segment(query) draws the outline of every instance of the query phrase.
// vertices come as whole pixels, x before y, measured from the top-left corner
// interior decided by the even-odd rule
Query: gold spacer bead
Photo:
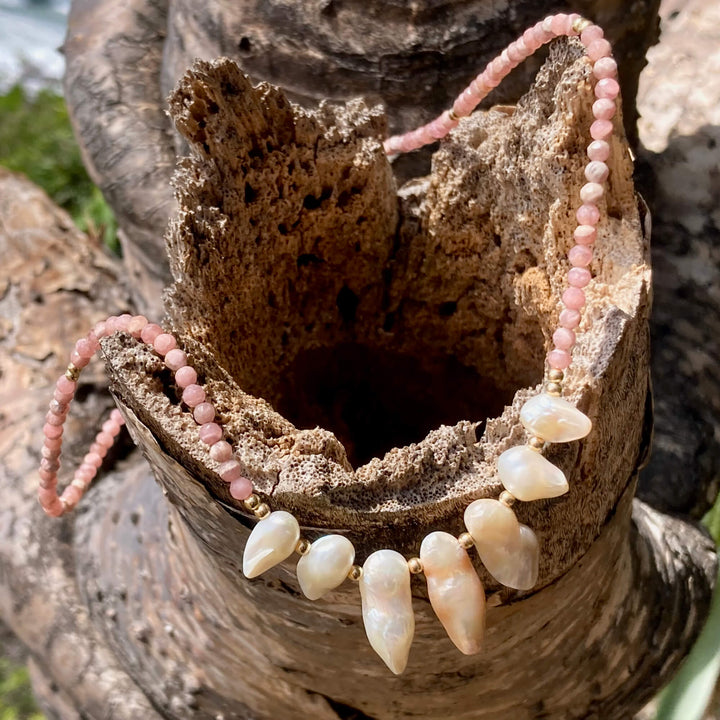
[[[464,549],[468,550],[474,546],[474,541],[472,537],[469,532],[464,532],[457,538],[459,543]]]
[[[268,505],[262,502],[254,511],[254,513],[259,519],[263,519],[267,517],[271,512],[271,511]]]
[[[545,442],[542,438],[535,436],[531,436],[528,440],[528,446],[535,450],[539,451],[543,449]]]
[[[409,570],[411,574],[419,574],[423,572],[423,565],[421,560],[417,557],[411,557],[407,562]]]
[[[572,24],[572,29],[580,35],[585,29],[593,24],[592,21],[582,17],[574,20]]]
[[[509,492],[505,490],[500,494],[499,498],[499,502],[500,502],[507,507],[511,507],[515,504],[516,500],[515,496],[514,496]]]
[[[311,542],[304,538],[300,538],[297,543],[295,548],[295,552],[296,552],[300,555],[306,555],[309,553],[311,546]]]
[[[555,396],[560,396],[562,392],[562,386],[558,383],[554,382],[550,382],[546,384],[545,391],[547,394]]]
[[[564,374],[563,370],[554,368],[549,370],[548,375],[549,380],[553,382],[561,383],[564,378]]]
[[[257,494],[253,493],[248,498],[244,500],[244,504],[247,509],[253,511],[260,505],[260,499]]]
[[[361,566],[357,565],[352,565],[349,572],[347,577],[351,580],[356,582],[360,580],[362,576],[363,570]]]
[[[448,116],[450,120],[454,122],[459,120],[459,117],[455,112],[453,108],[451,108],[451,109],[447,111]]]
[[[75,382],[78,380],[81,372],[81,368],[76,367],[72,362],[69,363],[65,372],[65,377],[69,380]]]

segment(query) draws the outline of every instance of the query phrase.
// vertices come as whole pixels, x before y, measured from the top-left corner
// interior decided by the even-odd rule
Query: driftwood
[[[477,657],[458,656],[429,612],[421,580],[413,584],[418,631],[407,675],[392,678],[363,640],[356,588],[344,587],[325,602],[309,603],[299,596],[290,563],[248,584],[237,571],[251,520],[224,495],[156,358],[125,337],[104,344],[115,394],[158,479],[153,484],[144,461],[132,454],[92,490],[76,518],[53,524],[43,518],[33,498],[35,441],[48,395],[43,383],[61,371],[67,341],[102,314],[128,309],[128,299],[116,282],[120,269],[71,228],[65,215],[48,210],[42,232],[26,206],[44,208],[47,202],[14,178],[2,175],[0,243],[11,273],[3,279],[2,470],[7,542],[1,545],[0,613],[32,650],[34,685],[50,717],[181,718],[589,717],[626,719],[665,680],[702,625],[716,565],[712,545],[701,531],[632,500],[637,471],[647,453],[649,418],[646,388],[648,283],[646,239],[630,181],[631,166],[620,142],[615,147],[607,243],[594,267],[598,280],[571,390],[597,422],[596,437],[553,456],[571,476],[572,492],[563,500],[520,506],[521,517],[538,530],[544,550],[540,590],[522,599],[492,586],[486,649]],[[230,64],[196,65],[173,97],[173,114],[196,155],[180,169],[181,212],[168,237],[175,281],[168,300],[169,319],[203,372],[249,472],[275,505],[292,508],[310,529],[339,523],[364,554],[386,542],[413,553],[427,528],[458,529],[458,514],[469,497],[498,492],[488,469],[499,449],[520,439],[516,409],[540,378],[542,352],[553,317],[580,169],[583,121],[587,126],[587,68],[572,47],[557,50],[536,87],[517,109],[473,116],[435,156],[433,176],[396,191],[377,139],[384,130],[383,116],[360,105],[305,114],[289,106],[272,87],[254,91]],[[97,370],[83,386],[83,401],[68,428],[68,464],[82,452],[100,415],[102,379]],[[350,418],[321,390],[334,382],[343,388],[345,406],[359,408]],[[371,393],[342,380],[349,371],[386,404],[363,407]],[[365,411],[392,418],[380,432],[363,418]],[[423,397],[430,382],[447,401],[432,404]]]

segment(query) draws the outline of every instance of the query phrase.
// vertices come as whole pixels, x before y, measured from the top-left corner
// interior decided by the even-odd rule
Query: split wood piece
[[[192,3],[184,0],[131,0],[119,4],[113,0],[73,0],[64,50],[67,61],[65,94],[75,129],[91,174],[111,204],[119,223],[126,267],[132,278],[137,308],[156,318],[161,311],[160,288],[170,280],[161,240],[174,206],[169,188],[176,154],[186,155],[186,146],[177,134],[173,137],[164,99],[194,59],[227,56],[238,61],[256,82],[266,80],[286,90],[291,98],[313,107],[323,99],[348,100],[362,95],[369,104],[385,103],[393,131],[407,130],[437,115],[483,66],[530,25],[558,8],[551,0],[516,0],[511,6],[487,0],[449,0],[439,5],[433,0],[388,4],[383,0],[353,0],[318,2],[299,0]],[[639,73],[645,64],[645,51],[658,40],[657,0],[638,0],[620,12],[603,0],[579,0],[572,9],[600,23],[611,37],[620,68],[628,132],[634,138],[636,113],[634,103]],[[513,72],[489,102],[514,102],[526,91],[541,61],[535,57]],[[420,153],[396,163],[397,171],[406,177],[417,164],[427,167],[428,154]]]

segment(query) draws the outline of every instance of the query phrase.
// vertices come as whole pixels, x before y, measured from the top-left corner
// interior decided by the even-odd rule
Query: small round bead
[[[558,383],[563,381],[564,377],[564,371],[557,369],[549,370],[547,375],[550,380]]]
[[[171,350],[177,347],[177,342],[174,336],[169,333],[162,333],[157,336],[153,342],[153,348],[159,355],[164,356]]]
[[[193,412],[194,420],[200,425],[214,421],[215,416],[215,408],[210,402],[203,402],[196,406]]]
[[[233,455],[232,447],[226,440],[220,440],[212,445],[210,448],[210,455],[213,460],[221,463],[231,459]]]
[[[65,377],[69,380],[76,383],[79,378],[81,372],[81,368],[71,361],[68,366],[65,372]],[[85,360],[85,358],[81,358],[81,360]]]
[[[61,375],[58,379],[56,383],[56,388],[58,392],[65,395],[74,394],[76,390],[77,386],[77,382],[69,379],[65,375]]]
[[[584,306],[586,301],[585,294],[581,289],[574,287],[569,287],[562,293],[562,301],[566,308],[579,310]]]
[[[223,429],[219,424],[211,422],[203,424],[199,427],[198,432],[201,441],[208,445],[211,445],[221,440],[223,436]]]
[[[97,338],[107,337],[108,334],[106,325],[106,321],[98,321],[93,327],[92,333],[93,332]]]
[[[40,477],[39,486],[44,489],[49,489],[54,490],[57,486],[57,476],[55,473],[51,473],[47,471],[40,471],[39,473]]]
[[[233,458],[219,465],[218,472],[223,481],[230,483],[240,477],[242,473],[242,469],[239,463],[236,459]]]
[[[105,319],[105,330],[106,336],[110,336],[116,332],[117,332],[117,322],[118,318],[116,315],[112,315]]]
[[[63,426],[57,426],[46,423],[43,427],[43,433],[46,438],[52,439],[61,437],[63,433]]]
[[[579,225],[574,232],[574,238],[577,244],[586,246],[591,245],[597,240],[597,229],[592,225],[587,225]]]
[[[61,415],[57,415],[53,413],[48,412],[45,417],[46,424],[54,425],[59,426],[64,423],[66,418],[66,414]]]
[[[62,494],[62,498],[68,506],[70,508],[74,507],[78,503],[82,496],[82,491],[78,488],[71,485],[66,487]]]
[[[421,560],[417,557],[411,557],[407,562],[409,570],[411,574],[419,574],[423,572],[423,565]]]
[[[185,352],[178,348],[173,348],[168,351],[165,356],[165,364],[171,371],[175,372],[182,367],[187,366],[187,356]]]
[[[576,212],[576,217],[580,225],[597,225],[600,218],[600,212],[596,205],[587,203],[580,206]]]
[[[60,464],[57,459],[53,460],[46,458],[42,458],[40,465],[40,469],[48,472],[55,473],[59,470]]]
[[[300,538],[297,543],[295,548],[295,552],[300,555],[306,555],[310,552],[311,546],[310,541],[305,538]]]
[[[80,356],[76,350],[72,350],[70,357],[70,361],[72,365],[79,369],[82,369],[88,365],[90,361],[90,358]]]
[[[461,546],[466,550],[472,548],[474,545],[474,541],[472,537],[469,532],[464,532],[458,537],[458,541]]]
[[[511,493],[505,490],[500,494],[499,498],[498,498],[500,502],[508,507],[512,507],[515,503],[516,499]]]
[[[128,313],[123,313],[117,317],[116,322],[116,329],[119,331],[127,332],[129,324],[133,316]]]
[[[607,98],[613,100],[619,95],[619,90],[620,90],[618,82],[613,78],[602,78],[596,83],[594,91],[596,98]]]
[[[605,140],[613,134],[613,124],[611,120],[596,120],[591,124],[590,131],[591,137],[595,140]]]
[[[49,448],[44,445],[41,449],[41,457],[53,461],[58,460],[61,454],[60,449]]]
[[[132,317],[128,323],[127,330],[133,337],[140,338],[142,330],[148,323],[147,317],[140,315],[136,316]]]
[[[111,412],[109,418],[120,427],[125,423],[124,419],[121,412],[115,407]]]
[[[560,326],[573,330],[578,327],[582,316],[578,310],[565,308],[560,312],[559,321]]]
[[[260,519],[264,519],[271,513],[270,509],[267,504],[262,503],[254,510],[254,514]]]
[[[613,57],[603,57],[596,61],[593,66],[593,75],[599,80],[610,78],[614,79],[617,75],[617,64]]]
[[[65,506],[58,497],[54,502],[49,505],[42,505],[43,509],[46,514],[51,517],[59,517],[63,515],[65,511]]]
[[[149,323],[144,326],[140,333],[140,337],[143,342],[149,345],[152,345],[158,336],[163,333],[163,329],[158,325],[154,323]]]
[[[80,338],[75,345],[75,350],[81,357],[89,359],[95,354],[99,346],[87,338]]]
[[[49,411],[56,414],[67,414],[69,407],[69,403],[61,403],[56,400],[52,400],[49,404]]]
[[[110,433],[104,431],[97,434],[96,438],[96,442],[105,447],[109,449],[114,443],[114,435]]]
[[[584,29],[581,33],[580,38],[582,43],[586,48],[593,42],[604,37],[604,31],[600,26],[593,24]]]
[[[61,392],[58,390],[56,388],[53,394],[53,399],[61,403],[69,403],[74,397],[74,392],[66,393]]]
[[[604,140],[595,140],[589,144],[587,150],[587,156],[592,161],[598,161],[605,162],[609,158],[610,152],[610,145]]]
[[[590,271],[585,268],[577,267],[572,267],[568,273],[568,281],[570,286],[578,288],[583,288],[588,285],[592,277]]]
[[[554,349],[548,353],[548,363],[552,368],[565,369],[569,367],[571,363],[571,356],[566,350]],[[552,385],[557,385],[552,383],[548,385],[548,389]],[[557,384],[559,389],[559,384]]]
[[[556,396],[560,396],[562,393],[562,386],[558,383],[547,383],[545,387],[545,392],[550,395]]]
[[[600,183],[590,182],[582,186],[580,193],[580,197],[584,204],[595,204],[604,196],[604,188]]]
[[[357,565],[352,565],[348,573],[348,578],[353,581],[357,582],[361,579],[363,571],[361,566]]]
[[[231,480],[229,491],[231,496],[236,499],[242,501],[247,501],[247,498],[251,497],[253,489],[251,481],[247,478],[242,476],[232,481]]]
[[[584,173],[587,180],[592,183],[602,183],[606,181],[609,175],[609,168],[604,162],[596,161],[591,161],[586,165]]]
[[[599,120],[611,120],[616,112],[616,106],[614,101],[606,98],[596,99],[592,106],[593,116]]]
[[[98,453],[94,452],[89,452],[84,456],[83,462],[87,463],[97,468],[98,468],[102,465],[103,459]]]
[[[192,384],[184,388],[182,395],[182,401],[191,408],[193,408],[205,401],[206,398],[204,389],[200,385]]]
[[[571,21],[568,14],[562,13],[557,13],[552,18],[550,25],[551,31],[555,34],[559,36],[567,34],[571,25]]]
[[[102,432],[107,433],[114,436],[119,429],[114,421],[109,419],[102,424],[101,428]]]
[[[568,258],[571,264],[575,267],[587,267],[592,260],[593,254],[591,249],[585,245],[574,245],[568,253]]]
[[[553,334],[553,342],[556,348],[563,350],[568,350],[573,347],[576,341],[575,333],[571,330],[563,327],[558,327]]]
[[[587,47],[586,52],[588,57],[594,62],[595,62],[602,58],[612,56],[612,48],[609,42],[602,37],[591,42]]]
[[[244,503],[247,509],[253,511],[260,505],[260,497],[253,493],[244,500]]]
[[[186,388],[196,383],[198,378],[195,369],[190,366],[184,366],[175,371],[175,381],[179,388]]]
[[[46,437],[43,444],[44,446],[54,450],[60,450],[62,443],[62,437],[52,438],[48,438]]]

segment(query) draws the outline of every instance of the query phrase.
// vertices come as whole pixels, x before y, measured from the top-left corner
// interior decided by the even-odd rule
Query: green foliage
[[[109,247],[116,249],[116,225],[112,212],[98,189],[91,181],[83,165],[79,149],[74,138],[63,98],[50,90],[42,90],[30,98],[21,86],[15,86],[6,95],[0,95],[0,165],[23,173],[45,190],[56,203],[68,211],[79,228],[104,241]]]
[[[26,669],[12,664],[7,660],[0,657],[0,720],[43,720],[43,715],[38,712],[34,702]]]

